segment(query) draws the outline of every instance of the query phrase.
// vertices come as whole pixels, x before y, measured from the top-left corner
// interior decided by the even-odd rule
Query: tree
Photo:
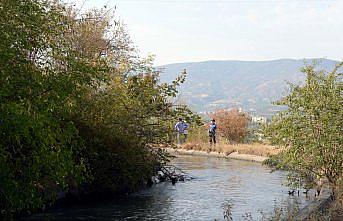
[[[70,117],[76,126],[85,143],[86,148],[81,155],[85,160],[88,170],[91,171],[92,181],[87,183],[88,189],[99,192],[127,192],[134,191],[153,175],[156,171],[166,161],[166,154],[153,148],[160,144],[169,142],[168,136],[173,130],[172,124],[179,115],[185,116],[191,122],[196,121],[197,117],[187,107],[175,108],[171,102],[176,95],[178,86],[185,81],[186,75],[185,71],[170,84],[165,83],[159,84],[159,76],[160,72],[153,67],[153,57],[142,59],[137,56],[129,38],[122,24],[111,20],[110,12],[92,11],[82,16],[73,26],[73,31],[68,36],[68,41],[91,60],[97,57],[101,58],[101,65],[106,71],[102,85],[96,88],[89,88],[81,98],[75,111]],[[74,13],[70,13],[71,18]]]
[[[1,136],[0,143],[0,209],[6,213],[18,212],[43,207],[44,203],[54,201],[57,191],[68,189],[67,177],[71,177],[81,183],[85,169],[81,159],[76,160],[75,156],[82,147],[77,131],[72,122],[66,119],[70,112],[74,111],[73,104],[81,94],[82,88],[86,85],[90,87],[97,81],[93,76],[97,70],[84,59],[78,51],[74,50],[63,37],[68,30],[63,7],[50,1],[4,0],[0,2],[0,23],[1,27],[0,32],[0,132]]]
[[[290,94],[276,103],[279,105],[286,105],[288,109],[279,113],[272,121],[266,130],[266,135],[270,138],[273,143],[281,145],[286,148],[278,158],[279,166],[317,179],[325,177],[334,188],[342,178],[343,174],[343,150],[342,146],[343,142],[343,110],[342,75],[339,71],[343,63],[339,63],[334,70],[328,73],[323,70],[317,71],[313,65],[307,65],[301,71],[306,74],[306,80],[304,85],[291,85]]]
[[[53,203],[59,191],[67,191],[71,188],[82,191],[81,184],[89,189],[83,191],[128,192],[134,190],[156,172],[157,168],[167,161],[167,154],[152,147],[167,141],[167,136],[172,130],[171,123],[180,113],[192,119],[198,119],[188,108],[174,108],[170,101],[177,93],[177,88],[185,79],[185,73],[181,74],[172,84],[160,84],[158,79],[159,73],[153,67],[151,58],[142,59],[137,56],[124,27],[102,11],[93,10],[83,15],[76,15],[74,8],[67,8],[58,1],[12,0],[2,0],[0,4],[0,94],[0,216],[43,208],[47,203]]]
[[[231,142],[234,142],[238,143],[243,141],[246,136],[248,132],[249,117],[246,113],[242,112],[241,112],[237,109],[233,109],[231,110],[218,110],[214,112],[211,116],[211,117],[215,119],[218,125],[218,130],[221,135],[226,139]]]

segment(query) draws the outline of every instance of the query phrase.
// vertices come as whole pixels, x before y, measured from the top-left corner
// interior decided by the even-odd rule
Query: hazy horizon
[[[177,64],[190,63],[194,63],[211,62],[228,62],[226,61],[235,62],[266,62],[282,60],[292,60],[297,61],[301,60],[305,61],[312,60],[321,60],[323,59],[338,62],[342,61],[343,63],[343,59],[339,60],[327,58],[318,58],[312,57],[314,58],[277,58],[273,59],[257,60],[245,60],[227,59],[214,59],[208,60],[190,61],[185,61],[179,62],[169,63],[158,65],[159,66],[166,66],[172,64]]]
[[[254,61],[273,60],[287,58],[293,59],[316,58],[324,58],[334,60],[342,60],[343,42],[336,39],[343,39],[343,17],[341,13],[343,9],[343,1],[305,1],[265,0],[261,1],[247,0],[238,1],[232,0],[98,0],[64,0],[64,2],[75,2],[77,6],[85,10],[96,7],[116,8],[116,14],[126,25],[134,44],[139,50],[142,57],[152,54],[156,55],[155,64],[159,66],[174,63],[195,62],[213,60],[237,60]]]

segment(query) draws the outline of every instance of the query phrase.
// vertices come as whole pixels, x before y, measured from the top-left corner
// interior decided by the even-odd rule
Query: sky
[[[151,54],[156,55],[155,64],[160,65],[172,63],[189,62],[211,60],[269,60],[283,58],[301,59],[306,58],[325,58],[339,60],[343,60],[343,0],[199,0],[63,0],[68,3],[74,3],[83,10],[95,7],[116,7],[116,15],[127,25],[127,29],[142,58]]]

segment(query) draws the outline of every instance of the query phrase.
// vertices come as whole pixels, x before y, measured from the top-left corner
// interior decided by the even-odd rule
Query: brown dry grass
[[[227,144],[221,143],[214,146],[207,143],[198,143],[188,142],[179,147],[179,148],[189,150],[196,150],[210,152],[215,152],[224,153],[228,155],[234,152],[237,152],[241,154],[248,154],[258,156],[264,156],[266,157],[277,154],[281,151],[280,149],[270,145],[264,144],[260,144],[256,143],[252,144]]]

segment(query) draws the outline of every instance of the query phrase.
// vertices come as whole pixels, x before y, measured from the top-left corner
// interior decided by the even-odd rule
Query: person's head
[[[179,121],[183,121],[183,119],[181,118],[179,118]]]
[[[212,124],[215,123],[215,119],[212,119],[211,122]]]

